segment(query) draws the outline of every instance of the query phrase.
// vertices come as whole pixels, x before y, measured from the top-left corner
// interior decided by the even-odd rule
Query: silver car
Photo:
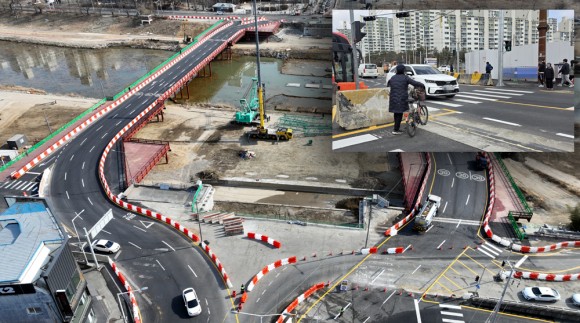
[[[559,293],[555,289],[547,287],[527,287],[522,291],[522,295],[526,300],[531,301],[556,302],[561,298]]]

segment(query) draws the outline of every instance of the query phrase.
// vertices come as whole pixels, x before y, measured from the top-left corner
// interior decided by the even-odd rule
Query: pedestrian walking
[[[486,68],[485,66],[487,82],[486,85],[493,85],[493,82],[491,76],[491,71],[493,70],[493,66],[488,62],[486,62]]]
[[[452,64],[450,66],[450,73],[454,73],[454,68]]]
[[[570,66],[567,59],[563,59],[563,64],[561,68],[560,67],[560,72],[562,75],[562,80],[560,85],[558,86],[562,86],[566,85],[569,86],[570,84],[569,73],[570,75]]]
[[[545,74],[546,66],[545,61],[541,61],[538,66],[538,75],[539,87],[544,87],[545,79]]]
[[[547,65],[545,71],[545,79],[546,89],[549,90],[553,90],[553,82],[555,75],[555,73],[551,63],[547,63]]]
[[[404,74],[405,70],[405,66],[402,64],[396,65],[396,75],[392,76],[386,87],[390,87],[389,102],[389,112],[394,113],[394,119],[395,123],[392,135],[399,135],[403,133],[400,130],[400,126],[404,112],[409,110],[408,97],[408,86],[411,85],[425,89],[425,86],[421,83],[414,80]]]
[[[575,60],[571,60],[571,65],[569,77],[571,85],[569,86],[573,88],[575,84],[575,79],[574,72],[575,68],[578,63],[579,62]]]

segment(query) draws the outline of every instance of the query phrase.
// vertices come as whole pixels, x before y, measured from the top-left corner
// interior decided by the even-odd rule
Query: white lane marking
[[[503,251],[502,249],[497,247],[492,244],[486,242],[485,245],[493,250],[495,250],[497,253],[498,254],[502,253]]]
[[[94,145],[90,150],[89,152],[93,152],[92,151],[95,147]]]
[[[114,259],[116,260],[122,252],[124,250],[120,250],[115,256]]]
[[[81,179],[82,184],[83,188],[84,186],[85,188],[84,179]]]
[[[105,139],[103,138],[109,133],[105,133],[101,138],[101,139]]]
[[[464,321],[462,320],[458,320],[450,319],[442,318],[442,322],[447,323],[464,323]]]
[[[82,167],[83,170],[85,166],[85,162],[83,162]]]
[[[464,102],[466,103],[479,104],[483,102],[477,101],[475,101],[463,99],[454,99],[453,101]]]
[[[126,107],[127,108],[129,108],[132,104],[133,103],[128,103]]]
[[[270,286],[271,285],[273,281],[269,281],[271,282],[267,285]]]
[[[462,309],[461,306],[446,304],[439,304],[439,306],[445,308],[461,310]]]
[[[467,205],[469,201],[470,195],[469,193],[465,204],[466,205]]]
[[[414,299],[415,310],[416,310],[417,323],[421,323],[422,322],[421,319],[419,305],[419,303],[417,299]]]
[[[556,135],[569,138],[573,139],[575,138],[574,135],[572,135],[561,133],[557,133]]]
[[[528,255],[524,255],[515,265],[514,267],[516,267],[516,268],[521,266],[521,265],[528,257]]]
[[[454,179],[456,178],[453,178],[452,181],[451,188],[453,188],[454,184]]]
[[[509,92],[522,93],[527,93],[532,94],[536,92],[530,91],[513,90],[509,89],[502,89],[494,88],[493,91]]]
[[[131,111],[130,114],[133,114],[136,109],[135,109]]]
[[[112,118],[115,118],[118,114],[119,113],[115,114]]]
[[[461,219],[447,218],[441,218],[437,216],[438,217],[434,217],[432,221],[435,222],[448,223],[452,224],[459,223],[462,225],[469,225],[478,226],[480,225],[480,221],[470,220]]]
[[[429,101],[429,104],[435,104],[447,106],[452,107],[460,107],[463,105],[459,104],[455,104],[446,102],[434,101]]]
[[[112,234],[111,233],[103,229],[100,231],[102,231],[108,234]]]
[[[161,264],[159,261],[159,260],[156,259],[156,261],[163,270],[164,272],[165,270],[165,269]],[[141,249],[140,247],[139,249]]]
[[[434,226],[435,225],[430,225],[428,229],[425,231],[426,233],[431,230]]]
[[[446,201],[444,207],[443,211],[441,212],[444,213],[445,213],[446,208],[448,203],[448,201]]]
[[[394,295],[396,291],[393,291],[385,300],[382,304],[383,305]]]
[[[198,277],[194,270],[188,265],[189,268],[192,272],[196,278]]]
[[[474,90],[474,92],[487,93],[485,94],[490,93],[494,95],[498,94],[503,95],[510,95],[517,96],[521,96],[524,94],[510,93],[497,93],[493,91],[487,90]]]
[[[70,199],[70,197],[68,191],[66,191],[67,198]]]
[[[130,244],[134,246],[139,249],[143,249],[142,248],[131,242],[127,242]]]
[[[264,294],[267,290],[267,289],[263,291],[261,295],[265,295]]]
[[[206,297],[205,300],[206,306],[208,306],[209,305]]]
[[[483,250],[482,249],[481,247],[483,246],[480,246],[476,249],[479,251],[484,254],[493,259],[495,259],[495,256],[492,255]]]
[[[21,182],[23,181],[17,183],[19,184],[15,187],[12,189],[18,190],[25,185],[27,185],[28,182]]]
[[[451,166],[452,164],[453,166],[453,163],[449,153],[447,153],[447,156],[449,160]]]
[[[24,191],[28,190],[37,184],[33,182],[30,182],[30,183],[21,189]]]
[[[15,181],[13,182],[12,182],[8,185],[4,188],[7,188],[12,189],[12,187],[19,184],[21,182]]]
[[[458,94],[456,96],[462,97],[475,99],[480,100],[493,101],[497,101],[497,99],[487,98],[484,97],[470,96]]]
[[[168,247],[174,251],[175,251],[175,249],[167,243],[164,241],[160,241],[163,243],[168,246]]]
[[[428,111],[431,112],[435,111],[439,111],[440,109],[432,107],[427,107]]]
[[[123,121],[120,121],[116,123],[115,126],[117,126]]]
[[[412,275],[419,269],[422,265],[419,265],[412,273]]]
[[[575,107],[573,106],[569,108],[566,108],[566,110],[575,110]]]
[[[521,125],[519,124],[509,122],[501,120],[490,118],[484,117],[483,119],[496,122],[510,125],[521,127]]]
[[[462,221],[461,219],[460,219],[457,224],[456,227],[457,228],[458,228]]]
[[[144,232],[148,232],[147,231],[141,228],[134,225],[133,224],[134,227]]]
[[[474,95],[486,97],[497,98],[509,99],[510,97],[508,96],[494,95],[478,93],[470,93],[468,94]],[[476,97],[471,97],[474,98]]]
[[[74,154],[73,154],[70,159],[69,161],[72,161],[74,157]]]
[[[102,125],[96,129],[97,132],[104,126]]]
[[[452,312],[444,311],[439,312],[443,315],[444,315],[454,316],[463,317],[463,314],[461,313]]]
[[[494,251],[493,249],[489,248],[489,244],[485,243],[487,244],[480,245],[482,246],[479,246],[488,252],[496,256],[499,255],[499,252]]]
[[[88,138],[85,138],[81,143],[81,145],[80,143],[81,147]]]
[[[259,297],[256,301],[257,304],[260,300],[260,299]]]
[[[382,275],[385,270],[384,268],[371,282],[372,285],[376,280],[377,279],[378,279],[380,275]]]
[[[87,197],[88,200],[91,205],[94,205],[90,198],[91,197]]]
[[[279,273],[277,273],[275,277],[276,278],[281,274]]]
[[[350,146],[364,143],[372,141],[379,139],[379,138],[373,135],[367,134],[363,135],[362,135],[334,141],[332,143],[332,149],[334,150],[339,149]]]
[[[442,240],[444,241],[436,248],[439,249],[440,249],[442,245],[446,242],[446,240]]]

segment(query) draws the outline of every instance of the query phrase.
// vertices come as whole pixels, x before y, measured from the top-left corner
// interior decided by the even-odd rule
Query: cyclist
[[[411,85],[425,89],[425,86],[421,83],[414,80],[404,74],[405,70],[405,67],[402,63],[396,66],[396,75],[392,76],[386,86],[390,87],[389,104],[389,112],[394,113],[394,119],[395,123],[392,135],[399,135],[404,133],[400,131],[400,125],[403,117],[403,113],[409,110],[408,93],[408,86]]]

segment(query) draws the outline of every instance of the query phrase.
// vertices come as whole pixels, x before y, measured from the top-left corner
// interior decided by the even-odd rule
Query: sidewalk
[[[122,316],[120,311],[118,302],[115,294],[110,290],[104,275],[108,275],[107,269],[103,268],[99,271],[94,269],[83,273],[86,280],[89,291],[92,297],[94,313],[98,322],[123,322]]]

